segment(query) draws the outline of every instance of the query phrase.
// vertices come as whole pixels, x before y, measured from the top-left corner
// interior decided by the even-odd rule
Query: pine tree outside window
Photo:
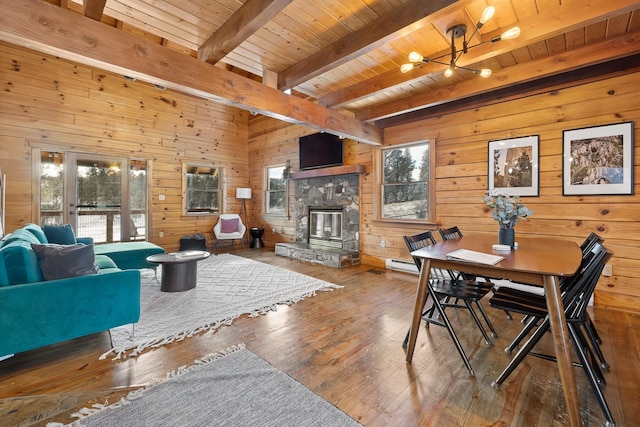
[[[431,162],[428,142],[381,149],[381,171],[382,177],[380,185],[380,219],[386,220],[411,221],[420,220],[425,221],[430,218],[429,194]]]

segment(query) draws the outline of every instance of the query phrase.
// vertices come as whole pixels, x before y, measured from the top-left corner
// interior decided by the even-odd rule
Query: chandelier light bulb
[[[479,75],[484,78],[487,78],[491,76],[492,74],[492,73],[491,69],[484,68],[486,69],[480,69]]]
[[[450,67],[448,67],[443,73],[446,78],[451,77],[453,73],[453,69]]]
[[[403,64],[400,69],[402,73],[406,73],[410,71],[414,68],[414,64],[410,63],[406,64]]]
[[[422,62],[424,58],[423,56],[418,53],[414,51],[409,54],[408,58],[410,62],[415,63]]]
[[[494,16],[495,12],[495,8],[493,6],[489,6],[485,8],[479,21],[479,25],[481,26]]]
[[[506,40],[513,39],[517,38],[520,34],[520,28],[518,27],[514,27],[501,34],[500,39],[501,40]]]

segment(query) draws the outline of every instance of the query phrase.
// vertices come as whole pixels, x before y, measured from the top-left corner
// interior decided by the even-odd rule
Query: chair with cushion
[[[221,214],[218,222],[214,227],[213,231],[216,238],[214,249],[216,248],[220,240],[231,240],[232,245],[235,240],[240,240],[244,249],[244,235],[246,231],[246,227],[242,221],[240,215],[236,214]]]
[[[480,321],[474,307],[479,305],[479,301],[490,291],[492,284],[488,282],[478,282],[461,278],[452,278],[452,273],[447,270],[432,268],[428,285],[427,298],[424,302],[422,318],[429,324],[435,324],[446,328],[453,341],[471,376],[475,375],[468,359],[445,312],[446,307],[467,309],[480,330],[487,344],[491,344],[490,339]],[[410,252],[435,244],[435,239],[430,231],[426,231],[417,235],[403,237]],[[420,271],[422,265],[422,259],[418,257],[413,257],[415,263]],[[424,309],[430,296],[433,304],[428,308]],[[408,332],[402,347],[406,348],[409,336]],[[450,300],[457,301],[451,304]]]
[[[604,414],[608,425],[616,425],[600,387],[606,383],[594,355],[600,352],[591,335],[587,306],[606,263],[613,255],[597,241],[585,255],[578,273],[564,284],[563,303],[569,336],[580,362],[575,365],[582,368]],[[540,323],[535,330],[492,385],[499,387],[523,360],[528,355],[539,357],[547,360],[556,361],[555,356],[532,351],[535,346],[546,332],[550,330],[550,324],[544,296],[534,296],[528,293],[514,290],[510,300],[502,299],[495,295],[490,300],[491,305],[501,309],[507,309],[531,317],[524,330],[534,330],[531,326]]]

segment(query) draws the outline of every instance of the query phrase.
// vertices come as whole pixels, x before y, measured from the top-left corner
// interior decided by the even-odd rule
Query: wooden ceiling
[[[224,79],[244,85],[247,76],[271,102],[266,103],[247,94],[229,96],[223,88],[199,87],[152,70],[138,69],[134,63],[128,65],[115,58],[103,58],[71,48],[31,36],[29,28],[21,28],[0,17],[0,38],[27,46],[78,60],[78,55],[85,57],[84,63],[111,63],[114,70],[159,82],[180,91],[190,86],[195,93],[253,111],[345,135],[365,142],[381,143],[379,127],[416,112],[514,87],[540,79],[626,58],[627,64],[637,62],[640,51],[640,2],[627,0],[428,0],[83,0],[47,0],[47,8],[39,7],[43,0],[25,0],[29,5],[15,14],[23,14],[37,7],[41,17],[51,15],[54,7],[80,16],[81,20],[68,21],[93,33],[102,31],[95,23],[121,32],[122,43],[141,38],[164,49],[206,63]],[[485,43],[470,49],[458,59],[457,65],[472,68],[490,68],[494,74],[486,79],[460,68],[449,79],[442,76],[445,66],[430,62],[405,74],[399,71],[410,52],[416,51],[428,58],[442,57],[445,63],[451,55],[447,28],[463,22],[472,31],[487,5],[495,6],[495,16],[479,29],[469,44]],[[491,39],[514,26],[521,27],[519,38],[491,43]],[[284,98],[270,89],[290,90],[295,101]],[[15,8],[15,2],[0,0],[4,11]],[[56,11],[56,20],[69,18]],[[238,81],[228,73],[243,77]]]

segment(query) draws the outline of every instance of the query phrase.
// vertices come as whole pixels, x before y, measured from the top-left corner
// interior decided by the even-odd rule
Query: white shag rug
[[[101,356],[101,360],[111,355],[115,360],[124,355],[136,356],[149,347],[157,347],[174,342],[204,331],[213,330],[232,323],[234,319],[246,314],[252,317],[276,310],[278,305],[294,303],[315,295],[316,291],[337,289],[343,287],[325,281],[267,264],[229,254],[219,254],[198,262],[197,287],[183,292],[161,292],[159,282],[155,278],[152,270],[141,270],[141,318],[134,326],[132,336],[130,325],[111,329],[112,349]]]

